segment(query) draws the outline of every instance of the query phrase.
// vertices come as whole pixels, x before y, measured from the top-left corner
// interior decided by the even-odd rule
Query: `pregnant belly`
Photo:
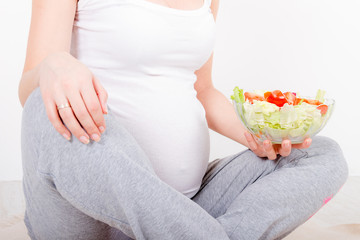
[[[114,99],[109,99],[109,105],[129,132],[133,135],[148,157],[155,171],[159,178],[172,187],[191,198],[198,190],[206,170],[209,159],[209,133],[203,108],[199,101],[195,98],[167,101],[160,101],[155,98],[151,98],[136,104],[133,100],[131,105],[118,102]]]

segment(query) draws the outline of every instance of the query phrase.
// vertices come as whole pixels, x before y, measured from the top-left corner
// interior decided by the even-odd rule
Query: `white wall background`
[[[321,134],[329,136],[337,140],[340,144],[348,161],[351,175],[360,175],[359,145],[357,141],[360,131],[358,127],[360,116],[359,102],[360,60],[360,2],[356,0],[275,0],[271,1],[265,0],[250,1],[238,0],[221,0],[217,23],[217,44],[215,50],[213,77],[215,86],[227,96],[231,96],[233,87],[237,85],[245,89],[276,89],[297,91],[305,95],[314,95],[319,87],[327,91],[327,96],[336,99],[336,106],[333,116]],[[20,139],[21,113],[22,109],[17,96],[17,90],[23,66],[31,14],[31,1],[18,0],[10,1],[0,0],[0,142],[0,180],[17,180],[22,178]],[[225,156],[245,149],[241,145],[211,131],[212,143],[211,159]]]

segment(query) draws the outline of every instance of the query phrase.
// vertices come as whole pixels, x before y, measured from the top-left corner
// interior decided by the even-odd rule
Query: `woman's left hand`
[[[253,135],[250,133],[246,131],[244,134],[249,146],[249,149],[253,151],[257,156],[262,157],[266,157],[270,160],[274,160],[277,158],[277,154],[279,154],[284,157],[290,155],[291,151],[292,148],[296,148],[300,149],[307,148],[311,145],[312,139],[310,138],[306,138],[303,143],[299,144],[291,144],[291,140],[284,140],[283,139],[282,144],[272,144],[271,140],[266,140],[262,143],[254,139]]]

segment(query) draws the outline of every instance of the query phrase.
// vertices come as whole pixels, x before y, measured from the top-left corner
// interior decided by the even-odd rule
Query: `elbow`
[[[24,105],[24,102],[20,93],[20,88],[18,92],[18,97],[21,105],[23,109]]]
[[[21,78],[19,82],[18,89],[18,98],[22,107],[24,107],[27,99],[31,92],[38,86],[37,82],[35,82],[34,73],[32,72],[30,73],[27,72],[23,73]]]
[[[25,100],[22,86],[21,81],[22,83],[21,79],[20,82],[18,86],[18,98],[22,107],[24,107],[25,103]]]
[[[213,87],[215,86],[209,85],[210,86],[203,87],[199,89],[196,89],[197,93],[196,97],[201,101],[203,99],[215,90],[217,90]]]

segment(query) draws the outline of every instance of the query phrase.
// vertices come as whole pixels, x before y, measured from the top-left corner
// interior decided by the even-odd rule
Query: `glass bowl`
[[[304,118],[304,113],[302,113],[302,119],[297,117],[301,115],[297,113],[296,106],[292,106],[294,111],[290,108],[290,113],[281,110],[285,107],[289,107],[289,105],[285,103],[284,107],[279,107],[279,119],[286,117],[295,120],[292,122],[287,121],[287,126],[285,127],[279,122],[274,124],[274,122],[270,123],[265,120],[268,115],[262,112],[261,111],[249,114],[250,111],[246,111],[252,103],[247,102],[243,103],[239,103],[234,100],[232,100],[235,111],[243,124],[255,138],[262,142],[267,139],[271,140],[272,143],[277,144],[281,144],[283,139],[289,139],[294,144],[303,142],[306,138],[315,136],[318,133],[323,129],[330,117],[333,111],[335,103],[334,99],[325,99],[324,104],[328,106],[328,108],[325,114],[321,114],[319,109],[319,117],[314,117],[310,114]],[[306,99],[314,99],[310,98],[306,97]]]

